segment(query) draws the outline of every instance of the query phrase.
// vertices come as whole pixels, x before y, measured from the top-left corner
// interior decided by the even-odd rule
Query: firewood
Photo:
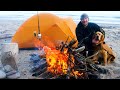
[[[39,77],[43,77],[41,78],[47,79],[47,77],[50,72],[46,70],[47,71],[45,71],[38,76]]]
[[[43,67],[45,68],[41,69],[38,71],[32,74],[32,76],[38,76],[45,72],[47,69],[47,67]]]
[[[39,78],[50,79],[72,79],[70,78],[77,79],[99,79],[100,75],[101,71],[102,73],[102,68],[101,70],[99,66],[98,68],[94,62],[93,62],[91,58],[98,54],[98,52],[97,52],[94,54],[88,57],[84,56],[80,53],[86,48],[84,46],[80,48],[75,48],[71,47],[76,43],[76,40],[72,39],[69,43],[67,43],[68,39],[68,37],[65,43],[64,42],[60,43],[63,45],[58,45],[61,47],[57,47],[57,50],[61,50],[60,51],[62,54],[66,48],[67,50],[68,58],[67,62],[66,62],[68,66],[67,69],[67,73],[63,75],[55,74],[54,74],[48,71],[47,68],[49,66],[43,66],[46,68],[42,70],[40,70],[32,75],[34,76],[38,76]],[[103,71],[105,71],[104,69]]]

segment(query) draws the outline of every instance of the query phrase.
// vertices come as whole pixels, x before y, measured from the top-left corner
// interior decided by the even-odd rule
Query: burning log
[[[45,72],[47,69],[46,67],[42,69],[40,69],[36,72],[31,75],[33,76],[38,76]]]
[[[32,62],[30,62],[32,65],[32,67],[30,71],[32,74],[33,72],[32,76],[38,76],[47,70],[46,66],[47,68],[47,63],[45,58],[39,58],[41,57],[37,54],[31,54],[30,57],[31,55],[30,61]]]
[[[82,47],[75,49],[72,50],[73,52],[78,53],[82,52],[85,48],[85,46],[82,46]]]
[[[91,58],[97,54],[97,53],[91,56],[87,57],[83,56],[84,55],[80,53],[85,49],[84,45],[83,47],[73,47],[73,46],[76,42],[77,41],[73,39],[68,43],[67,44],[68,39],[68,37],[65,43],[63,41],[59,47],[55,48],[51,48],[47,46],[44,46],[43,48],[45,52],[45,59],[46,57],[45,62],[46,62],[44,66],[44,64],[41,64],[41,65],[46,68],[40,68],[36,70],[36,68],[32,71],[35,71],[36,72],[32,75],[35,76],[41,77],[45,79],[100,79],[100,73],[105,73],[103,74],[107,73],[107,70],[103,69],[99,67],[95,64],[92,62]]]
[[[30,72],[35,72],[39,70],[41,70],[45,67],[47,67],[47,62],[44,60],[42,59],[36,63],[35,64],[31,69]]]
[[[52,73],[48,72],[50,71],[46,71],[44,72],[40,75],[38,76],[41,77],[44,79],[48,79],[52,77],[53,77]]]
[[[85,48],[86,47],[76,48],[78,49],[73,49],[72,46],[73,45],[75,44],[75,40],[73,40],[68,44],[67,49],[68,47],[68,53],[73,55],[74,57],[74,62],[76,63],[73,63],[74,65],[73,69],[77,72],[78,76],[79,75],[82,75],[78,77],[77,78],[77,79],[81,79],[81,76],[82,76],[82,78],[89,79],[100,79],[100,73],[104,73],[104,74],[108,72],[109,71],[103,68],[98,67],[96,64],[94,64],[90,58],[91,58],[98,54],[98,52],[93,55],[86,58],[86,57],[81,54],[81,53]],[[71,70],[70,72],[72,72]],[[75,73],[74,71],[73,73]],[[76,75],[74,76],[76,77]],[[70,62],[70,59],[69,60]]]

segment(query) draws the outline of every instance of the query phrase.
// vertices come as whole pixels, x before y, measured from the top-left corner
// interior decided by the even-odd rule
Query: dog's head
[[[95,33],[92,38],[92,43],[96,45],[98,45],[104,42],[104,35],[100,32],[99,31]]]

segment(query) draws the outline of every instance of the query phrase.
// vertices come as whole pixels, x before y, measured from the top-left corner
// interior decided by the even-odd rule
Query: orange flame
[[[72,76],[73,76],[77,79],[83,75],[83,73],[81,72],[72,70],[71,75]]]
[[[54,48],[55,49],[56,48],[54,43],[51,41],[53,40],[51,40],[46,36],[42,36],[42,38],[40,40],[36,38],[34,38],[34,46],[39,49],[40,48],[44,48],[42,47],[47,46],[53,49]]]
[[[36,39],[34,41],[35,46],[40,50],[42,50],[38,48],[42,48],[43,49],[45,53],[44,52],[48,66],[47,69],[48,71],[54,74],[60,75],[65,74],[67,73],[67,69],[68,67],[67,62],[68,58],[67,49],[63,51],[65,52],[61,53],[60,50],[56,50],[55,45],[53,42],[46,37],[44,37],[44,41],[42,38],[42,40]]]
[[[36,47],[38,48],[42,48],[42,50],[40,49],[38,50],[44,51],[44,55],[45,55],[48,66],[47,64],[47,70],[53,74],[58,75],[63,75],[67,74],[68,70],[68,67],[71,66],[70,68],[73,68],[74,66],[75,65],[71,63],[71,65],[69,61],[68,63],[68,57],[69,59],[68,54],[69,56],[68,51],[68,50],[66,47],[62,53],[61,51],[56,49],[55,46],[56,45],[52,42],[46,37],[44,37],[45,39],[41,41],[41,40],[36,39],[35,42],[34,41]],[[71,76],[75,76],[76,78],[82,75],[84,73],[78,73],[80,72],[76,71],[73,70],[71,74]],[[74,57],[72,56],[70,57],[73,63],[74,63]],[[44,45],[43,43],[44,41]]]
[[[47,70],[54,74],[55,74],[59,75],[57,74],[62,75],[67,73],[68,64],[67,66],[68,55],[65,50],[64,54],[63,52],[62,54],[59,50],[53,49],[55,50],[52,50],[48,47],[44,47],[44,51],[46,52],[46,58],[48,65],[48,66]]]
[[[39,39],[34,39],[34,46],[39,49],[39,50],[45,46]]]

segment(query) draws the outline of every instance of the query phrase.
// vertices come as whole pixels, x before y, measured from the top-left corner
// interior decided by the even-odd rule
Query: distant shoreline
[[[110,29],[116,29],[114,28],[119,29],[120,28],[120,24],[114,24],[102,23],[96,23],[103,28]]]

